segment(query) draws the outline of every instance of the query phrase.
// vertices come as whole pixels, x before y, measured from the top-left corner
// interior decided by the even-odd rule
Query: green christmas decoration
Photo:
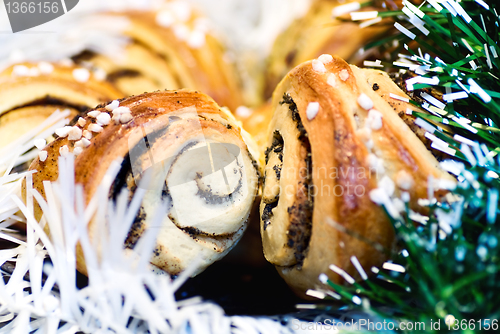
[[[398,252],[381,268],[371,268],[377,277],[356,283],[345,272],[331,265],[331,269],[353,283],[343,287],[332,282],[324,274],[320,278],[330,290],[325,295],[327,299],[334,297],[350,304],[350,308],[363,310],[373,315],[386,325],[364,329],[389,331],[405,324],[412,324],[404,332],[432,333],[445,331],[466,333],[497,332],[500,325],[500,220],[498,216],[500,161],[500,56],[499,4],[480,0],[446,1],[426,0],[418,5],[405,0],[401,10],[350,13],[353,20],[362,19],[365,26],[388,18],[393,19],[396,34],[368,45],[366,49],[379,48],[391,61],[366,61],[365,65],[384,68],[398,74],[402,88],[413,98],[412,102],[429,113],[413,112],[419,125],[428,131],[427,137],[432,141],[432,148],[446,153],[447,158],[440,163],[443,168],[457,177],[458,182],[441,201],[431,195],[420,204],[428,207],[428,216],[415,213],[406,205],[403,211],[395,210],[395,203],[383,204],[397,234]],[[376,6],[379,2],[367,2],[360,6]],[[443,187],[430,179],[430,186]],[[358,268],[362,277],[367,278],[362,268]]]

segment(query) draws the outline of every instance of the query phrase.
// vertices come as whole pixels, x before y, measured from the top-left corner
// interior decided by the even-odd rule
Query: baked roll
[[[104,5],[94,11],[73,16],[72,22],[64,22],[64,26],[59,27],[60,33],[51,35],[45,43],[41,43],[38,37],[25,36],[21,39],[0,38],[3,47],[15,56],[22,55],[19,59],[30,61],[73,61],[77,66],[85,68],[103,80],[107,80],[120,90],[123,96],[127,96],[165,89],[173,90],[185,88],[202,91],[216,100],[219,105],[229,107],[232,111],[243,104],[241,84],[235,61],[213,28],[210,20],[203,16],[199,10],[187,1],[157,1],[149,6],[125,4],[108,6]],[[0,68],[11,63],[9,59],[0,59]],[[104,11],[105,8],[117,11]]]
[[[113,57],[108,55],[87,50],[71,58],[76,64],[83,65],[93,71],[102,75],[126,96],[143,93],[147,91],[153,91],[166,88],[171,89],[181,88],[164,58],[149,49],[145,46],[138,43],[131,42],[124,46],[120,56]]]
[[[368,82],[365,71],[347,63],[340,58],[323,55],[318,59],[301,64],[288,74],[274,92],[272,106],[274,113],[268,134],[263,192],[260,208],[263,245],[266,259],[276,266],[280,274],[296,292],[303,295],[305,291],[320,284],[318,277],[321,273],[328,274],[333,282],[342,283],[342,278],[328,270],[330,263],[338,266],[354,277],[360,277],[350,259],[355,255],[367,273],[372,266],[379,266],[387,259],[386,254],[380,251],[381,246],[390,252],[394,242],[394,231],[384,209],[374,202],[383,198],[376,198],[381,189],[390,198],[397,199],[404,193],[409,194],[409,206],[419,212],[418,199],[428,197],[428,178],[452,180],[448,174],[439,169],[437,161],[384,98],[379,95]]]
[[[59,138],[44,148],[48,156],[45,160],[36,159],[29,169],[39,171],[33,175],[33,187],[44,195],[43,180],[55,181],[58,177],[58,156],[72,152],[76,155],[75,164],[75,182],[83,185],[85,199],[90,202],[111,163],[117,159],[124,159],[121,168],[112,186],[109,198],[116,200],[124,190],[131,197],[140,187],[146,190],[142,205],[125,242],[126,249],[133,249],[145,228],[158,228],[157,244],[151,259],[151,264],[175,276],[199,259],[199,263],[194,273],[199,273],[213,262],[224,256],[238,241],[247,226],[247,220],[258,189],[258,166],[242,136],[242,132],[230,112],[220,108],[209,96],[193,91],[180,90],[149,93],[102,105],[89,112],[72,127],[61,129]],[[151,221],[160,207],[166,213],[160,226],[151,226]],[[83,273],[87,271],[82,251],[77,248],[77,269]],[[90,238],[94,235],[95,227],[92,222],[88,226]],[[41,217],[40,208],[35,207],[36,216]]]
[[[175,10],[167,2],[164,8],[155,12],[138,12],[127,13],[130,24],[125,31],[126,35],[149,48],[153,52],[157,53],[166,61],[173,76],[177,81],[180,88],[198,89],[214,99],[218,104],[233,110],[243,104],[241,92],[241,84],[233,63],[229,61],[224,48],[210,30],[210,26],[206,18],[202,17],[194,8],[185,3],[182,5],[186,14],[175,16]],[[180,6],[177,1],[173,6]],[[172,16],[171,20],[164,17]]]
[[[122,91],[127,96],[155,90],[188,88],[202,91],[213,98],[219,105],[228,107],[232,110],[243,104],[240,81],[235,65],[228,57],[226,49],[214,34],[207,19],[189,3],[177,1],[166,1],[159,9],[146,11],[110,12],[102,15],[103,20],[107,18],[112,22],[125,22],[121,35],[128,40],[120,51],[113,54],[103,53],[88,49],[72,57],[75,62],[105,74],[107,79]]]
[[[97,80],[93,74],[84,68],[72,66],[64,66],[57,64],[45,62],[37,63],[24,63],[13,65],[0,73],[0,149],[12,142],[44,122],[47,118],[57,110],[69,110],[68,118],[71,119],[85,110],[103,102],[123,97],[122,93],[110,84],[104,81]]]
[[[355,54],[371,40],[375,39],[389,29],[382,25],[360,28],[357,22],[346,22],[332,17],[332,12],[336,6],[345,5],[346,1],[316,0],[311,5],[310,9],[303,17],[296,20],[276,39],[267,62],[264,96],[267,100],[271,96],[276,86],[287,73],[296,66],[308,60],[316,58],[322,54],[334,54],[352,63],[362,60]]]

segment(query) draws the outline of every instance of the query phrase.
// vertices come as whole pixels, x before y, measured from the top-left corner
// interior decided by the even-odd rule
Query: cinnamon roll
[[[226,110],[220,108],[209,96],[193,91],[180,90],[148,93],[99,106],[80,119],[74,126],[60,129],[59,138],[46,147],[47,157],[33,161],[30,169],[39,171],[33,175],[33,187],[44,195],[43,181],[58,179],[57,157],[72,152],[76,155],[75,164],[75,182],[83,185],[86,200],[90,202],[111,163],[117,159],[124,159],[108,197],[114,200],[124,191],[131,197],[140,187],[145,190],[143,203],[125,241],[125,248],[133,249],[144,230],[148,228],[158,228],[157,244],[151,259],[151,264],[175,276],[199,259],[195,275],[226,254],[238,241],[247,226],[247,220],[258,189],[258,166],[245,142],[242,132],[233,116]],[[160,207],[165,214],[161,226],[151,226],[152,219]],[[79,247],[77,253],[77,269],[86,274],[85,260]],[[91,222],[89,226],[89,236],[93,235],[95,227]],[[36,216],[41,217],[41,209],[35,208]]]
[[[394,242],[394,232],[385,210],[375,203],[382,199],[376,196],[381,191],[388,197],[401,204],[400,195],[406,197],[412,210],[419,211],[418,199],[428,197],[428,179],[452,179],[439,168],[437,161],[384,98],[379,95],[370,84],[365,71],[347,63],[338,57],[323,55],[318,59],[301,64],[289,73],[274,92],[272,106],[274,113],[268,132],[263,192],[260,208],[263,245],[266,259],[276,266],[280,274],[295,291],[302,294],[308,289],[320,284],[318,277],[321,273],[329,274],[328,266],[333,263],[354,277],[360,277],[350,258],[355,256],[368,273],[371,266],[381,265],[388,257],[381,249],[391,250]],[[342,278],[330,272],[331,281],[341,283]]]

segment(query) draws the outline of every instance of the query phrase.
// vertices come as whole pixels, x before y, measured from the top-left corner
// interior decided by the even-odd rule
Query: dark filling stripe
[[[52,97],[48,94],[46,97],[28,102],[28,103],[18,106],[2,114],[3,116],[9,112],[17,110],[23,108],[27,107],[40,106],[55,106],[76,109],[78,112],[83,113],[91,108],[89,106],[83,105],[74,104],[66,101],[65,100]]]
[[[138,71],[130,69],[122,69],[110,73],[106,76],[107,80],[113,83],[122,78],[132,78],[141,76],[142,74]]]
[[[281,104],[287,104],[293,121],[294,121],[299,132],[298,138],[302,146],[307,153],[304,162],[307,170],[299,175],[297,198],[294,204],[287,208],[289,219],[288,240],[286,246],[295,250],[294,254],[299,266],[303,263],[309,244],[312,228],[312,219],[314,204],[314,199],[309,192],[313,184],[312,179],[312,167],[311,148],[307,132],[302,122],[297,106],[289,94],[285,93]],[[266,151],[266,165],[269,161],[269,157],[271,153],[278,154],[279,161],[283,162],[283,154],[284,140],[278,131],[275,131],[272,144]],[[272,223],[273,209],[278,205],[279,199],[278,195],[276,201],[265,205],[262,213],[263,229],[265,230]],[[276,174],[278,180],[280,179],[282,170],[282,164],[278,164],[272,167]]]
[[[119,194],[123,191],[128,191],[130,203],[137,188],[137,185],[134,178],[132,165],[135,161],[131,161],[130,154],[127,154],[117,175],[110,190],[109,197],[116,203]],[[147,153],[157,140],[161,140],[166,134],[169,128],[172,123],[181,119],[173,115],[170,119],[169,125],[150,134],[144,138],[146,144],[146,148],[138,143],[135,147],[130,150],[136,156],[142,156]],[[230,194],[225,196],[220,196],[211,192],[210,189],[202,189],[198,186],[198,195],[209,203],[220,204],[231,200],[234,195],[242,189],[243,185],[242,179],[243,177],[242,168],[238,161],[237,163],[240,170],[235,170],[235,172],[240,174],[240,180],[234,191]],[[147,214],[142,207],[141,207],[129,232],[125,243],[125,247],[133,249],[144,229],[144,222]],[[204,236],[214,238],[224,238],[233,235],[234,233],[219,235],[208,234],[193,227],[186,227],[182,228],[178,227],[182,230],[194,238]],[[193,141],[183,147],[181,151],[176,155],[172,161],[170,169],[172,168],[183,153],[199,143],[198,141]],[[168,185],[165,181],[161,195],[162,201],[167,202],[172,206],[172,200]],[[175,218],[169,215],[171,220],[175,223]],[[199,175],[200,179],[203,176]]]
[[[273,215],[272,211],[278,204],[279,200],[279,196],[278,195],[275,202],[271,203],[265,205],[261,218],[263,222],[263,226],[264,232],[271,223],[271,220]]]

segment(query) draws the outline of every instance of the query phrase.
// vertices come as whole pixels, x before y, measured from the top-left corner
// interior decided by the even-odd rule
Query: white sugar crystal
[[[333,87],[337,87],[337,82],[336,78],[334,74],[329,74],[327,80],[327,84]]]
[[[115,114],[114,116],[113,114],[112,121],[116,124],[120,124],[120,120],[121,114]]]
[[[91,143],[90,140],[89,140],[86,138],[82,138],[81,140],[83,143],[83,147],[85,148],[89,146],[90,146]]]
[[[210,29],[211,24],[209,19],[202,17],[196,19],[194,25],[196,30],[204,32],[208,32]]]
[[[368,110],[372,109],[374,105],[372,101],[366,94],[362,93],[358,98],[357,101],[358,103],[363,109]]]
[[[130,108],[126,107],[118,107],[114,109],[113,108],[112,114],[115,115],[119,115],[127,113],[131,113],[131,112]]]
[[[127,113],[120,115],[120,122],[123,124],[130,122],[133,118],[133,117],[130,113]]]
[[[380,159],[374,154],[372,153],[367,156],[367,163],[369,167],[370,171],[374,171],[375,173],[380,174],[380,175],[385,173],[385,168],[384,168],[382,159]]]
[[[78,140],[82,137],[82,134],[83,130],[76,126],[73,127],[72,126],[68,134],[68,139],[73,141]]]
[[[252,109],[249,108],[245,106],[239,106],[236,110],[236,115],[240,117],[246,118],[252,115],[253,112]]]
[[[174,24],[173,30],[175,35],[179,40],[184,41],[188,39],[190,35],[190,31],[188,27],[186,25],[180,24],[176,24],[175,26]]]
[[[67,145],[63,145],[65,146],[60,147],[59,152],[61,156],[65,156],[69,153],[69,149]]]
[[[105,107],[107,109],[105,110],[112,111],[116,109],[120,107],[119,106],[120,102],[117,100],[115,100],[113,101]]]
[[[373,130],[379,130],[381,129],[383,124],[382,119],[382,114],[378,111],[374,109],[370,109],[367,119],[367,125]]]
[[[322,63],[325,64],[327,64],[333,61],[333,57],[331,55],[327,54],[324,54],[322,55],[317,59]]]
[[[400,189],[409,190],[413,185],[413,181],[414,183],[413,177],[407,172],[403,170],[399,172],[398,172],[396,176],[396,183]]]
[[[365,127],[356,131],[356,135],[360,138],[368,149],[372,149],[374,144],[374,143],[371,137],[371,129],[369,128]]]
[[[349,77],[349,72],[345,69],[344,69],[340,71],[339,76],[342,81],[346,81]]]
[[[169,7],[172,11],[179,21],[185,22],[189,20],[191,16],[192,13],[191,6],[189,3],[178,1],[174,2],[171,2]]]
[[[72,127],[70,126],[66,126],[55,130],[55,134],[60,137],[64,138],[67,137]]]
[[[107,75],[106,71],[100,68],[98,68],[93,71],[94,78],[99,81],[104,81],[106,79]]]
[[[83,148],[81,147],[75,147],[73,151],[73,153],[77,156],[83,152]]]
[[[379,205],[385,204],[385,203],[388,199],[388,197],[383,188],[377,188],[372,190],[371,190],[369,194],[370,199],[375,203]]]
[[[161,10],[156,16],[156,23],[161,26],[167,28],[171,26],[175,21],[175,19],[171,12],[167,10]]]
[[[107,125],[109,124],[111,120],[111,116],[107,113],[101,113],[100,115],[96,117],[96,119],[99,125]]]
[[[88,81],[90,77],[90,71],[84,68],[73,69],[73,76],[76,81],[81,82],[83,83]]]
[[[77,122],[78,125],[82,127],[84,127],[85,126],[87,122],[84,118],[80,117]]]
[[[312,61],[312,66],[313,70],[319,73],[325,73],[327,71],[323,63],[320,61],[316,59]]]
[[[95,118],[101,114],[101,112],[97,110],[94,110],[89,112],[86,114],[90,117]]]
[[[88,130],[84,130],[83,133],[83,137],[89,140],[92,139],[92,132]]]
[[[46,151],[40,151],[38,155],[41,162],[45,162],[48,156],[48,152]]]
[[[127,107],[119,107],[113,111],[113,115],[112,119],[115,123],[116,124],[120,124],[120,123],[124,124],[132,120],[133,116],[131,114],[131,110]]]
[[[89,124],[88,130],[95,133],[99,133],[102,132],[103,128],[100,125],[96,124],[91,124],[90,126]]]
[[[394,193],[395,189],[395,185],[391,178],[389,178],[386,174],[378,183],[378,187],[384,189],[386,193],[390,196],[392,196]]]
[[[364,143],[368,150],[369,148],[369,150],[373,149],[374,145],[374,141],[371,139],[370,139],[365,142]]]
[[[79,147],[86,148],[91,144],[90,140],[86,139],[87,138],[82,138],[82,139],[78,141],[75,143],[75,147]]]
[[[188,45],[192,48],[194,49],[198,49],[204,46],[206,42],[206,39],[204,31],[194,30],[195,31],[191,32],[187,41]]]
[[[38,63],[38,68],[42,74],[43,74],[47,75],[52,73],[54,69],[54,67],[52,64],[43,61]]]
[[[319,111],[320,106],[318,102],[310,102],[308,105],[306,112],[306,113],[308,120],[313,120],[317,115]]]
[[[34,140],[34,144],[37,149],[42,150],[46,145],[46,140],[42,138],[39,138]]]
[[[28,76],[29,74],[29,69],[27,66],[23,65],[17,65],[13,67],[13,69],[12,74],[16,76]]]

